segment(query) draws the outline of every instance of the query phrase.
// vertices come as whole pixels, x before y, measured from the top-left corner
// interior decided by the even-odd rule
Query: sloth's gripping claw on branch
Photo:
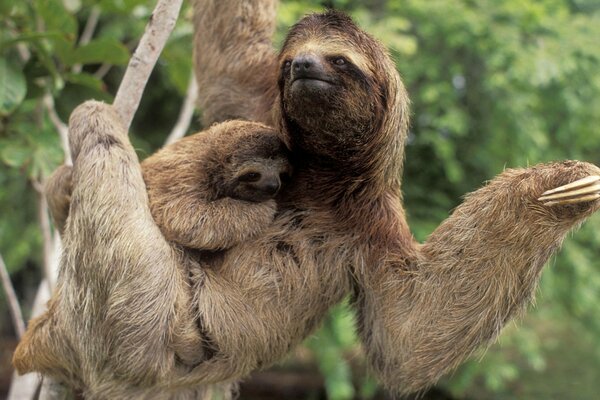
[[[538,200],[543,202],[547,206],[571,204],[586,202],[600,199],[600,176],[596,175],[592,175],[567,184],[544,192]]]

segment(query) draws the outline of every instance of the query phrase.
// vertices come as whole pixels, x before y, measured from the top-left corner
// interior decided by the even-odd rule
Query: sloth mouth
[[[296,82],[313,83],[323,82],[330,85],[334,84],[334,82],[328,74],[323,71],[319,70],[313,70],[311,71],[300,71],[292,74],[292,84]]]
[[[319,77],[308,77],[304,76],[302,77],[298,77],[293,79],[290,86],[293,91],[299,91],[302,93],[322,93],[329,90],[335,84],[330,80]]]
[[[293,79],[292,82],[293,83],[297,81],[319,81],[324,82],[329,84],[333,84],[333,81],[329,79],[317,76],[298,76]]]

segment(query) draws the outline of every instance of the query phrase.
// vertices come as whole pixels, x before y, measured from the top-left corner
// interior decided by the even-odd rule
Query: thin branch
[[[5,294],[7,299],[10,313],[13,320],[13,324],[18,338],[20,339],[23,335],[25,331],[25,324],[20,305],[13,286],[5,263],[1,254],[0,255],[0,275]]]
[[[88,17],[87,21],[83,31],[80,37],[79,46],[83,46],[89,43],[96,29],[100,14],[100,8],[97,6],[93,6]]]
[[[125,127],[129,127],[137,109],[146,84],[151,72],[175,25],[183,0],[159,0],[147,25],[139,44],[130,61],[115,98],[113,105],[121,117]]]
[[[94,6],[91,11],[86,22],[84,29],[80,37],[79,46],[83,46],[89,43],[93,35],[97,25],[99,19],[100,13],[100,7]],[[80,73],[82,69],[82,64],[77,64],[72,67],[72,73]]]
[[[52,123],[55,127],[59,134],[65,157],[64,163],[67,165],[72,165],[72,161],[69,144],[68,137],[68,126],[61,120],[56,111],[55,106],[54,100],[51,94],[49,92],[44,95],[43,100],[44,105],[48,113],[50,119]]]
[[[41,376],[37,373],[33,372],[22,375],[20,375],[15,371],[12,376],[11,385],[8,393],[7,400],[30,400],[34,399],[41,381]]]
[[[110,70],[112,68],[112,64],[107,63],[103,63],[96,71],[94,74],[94,77],[98,79],[103,79]]]
[[[181,108],[176,124],[167,138],[164,145],[167,145],[183,137],[189,128],[193,115],[198,92],[198,86],[194,73],[192,72],[184,101]]]
[[[28,400],[33,399],[41,382],[41,378],[39,374],[34,372],[23,375],[19,375],[14,371],[7,400]],[[40,284],[37,291],[32,310],[32,317],[35,317],[41,314],[46,308],[46,304],[50,297],[49,285],[45,279]]]
[[[43,241],[44,263],[44,276],[48,283],[51,290],[54,286],[57,275],[54,265],[54,259],[56,255],[54,253],[54,243],[46,199],[44,192],[41,190],[39,194],[40,195],[38,205],[38,217],[42,233]]]

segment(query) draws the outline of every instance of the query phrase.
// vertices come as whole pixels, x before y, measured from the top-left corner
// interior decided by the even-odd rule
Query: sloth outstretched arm
[[[214,123],[232,119],[243,119],[271,124],[270,110],[276,95],[276,90],[274,77],[277,69],[277,57],[272,45],[271,39],[275,29],[275,14],[278,0],[245,1],[233,0],[205,1],[194,1],[194,24],[196,28],[194,40],[194,51],[195,73],[199,88],[199,106],[202,111],[204,127],[207,127]]]
[[[562,163],[545,164],[526,169],[506,170],[484,187],[468,195],[463,203],[435,230],[424,244],[411,250],[400,249],[397,255],[389,247],[381,252],[387,256],[376,269],[359,273],[360,288],[358,296],[359,326],[371,362],[386,385],[392,389],[407,393],[422,389],[437,381],[442,374],[455,367],[475,350],[493,340],[506,323],[521,312],[531,302],[543,265],[560,246],[567,233],[600,208],[600,169],[588,163],[570,161]],[[556,188],[543,196],[544,192]]]

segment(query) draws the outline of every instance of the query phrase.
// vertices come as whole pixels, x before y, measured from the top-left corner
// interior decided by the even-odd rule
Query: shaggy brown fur
[[[65,233],[65,255],[62,262],[60,319],[49,329],[64,330],[65,344],[56,344],[62,357],[22,344],[14,362],[21,372],[32,369],[82,382],[90,394],[109,393],[132,397],[217,382],[229,382],[278,360],[316,328],[328,309],[352,292],[359,315],[358,328],[371,364],[388,388],[405,393],[424,389],[481,345],[487,344],[531,299],[542,267],[569,231],[600,207],[598,200],[549,207],[536,200],[544,191],[599,172],[591,163],[567,162],[506,171],[471,196],[421,246],[412,239],[402,207],[399,176],[408,121],[408,96],[385,49],[342,14],[331,12],[305,17],[290,31],[278,61],[278,94],[273,117],[292,152],[294,175],[288,188],[279,195],[276,219],[260,236],[238,245],[201,265],[189,291],[182,277],[182,265],[197,261],[188,253],[176,254],[160,235],[150,215],[137,161],[124,133],[112,121],[111,108],[88,102],[75,111],[71,124],[72,143],[82,143],[86,155],[76,159],[71,213]],[[208,7],[239,22],[234,25],[199,25],[196,38],[223,37],[221,59],[229,68],[214,88],[207,82],[205,101],[228,105],[223,83],[231,77],[236,93],[245,86],[238,74],[246,62],[236,49],[268,41],[265,30],[248,34],[263,18],[252,13],[261,7],[235,7],[233,0],[215,0],[197,7],[198,14]],[[192,369],[177,359],[175,349],[192,349],[199,334],[205,359]],[[30,343],[36,338],[33,325],[25,339]],[[270,100],[267,89],[257,103]],[[317,70],[307,71],[306,56]],[[198,66],[200,71],[212,68],[210,63]],[[267,114],[252,114],[263,121]]]
[[[162,149],[142,162],[142,171],[148,194],[152,216],[167,240],[186,247],[202,250],[223,250],[259,234],[273,219],[277,208],[274,198],[283,184],[289,180],[291,173],[286,151],[274,130],[260,123],[231,121],[216,125],[207,130],[184,138]],[[68,217],[72,187],[72,167],[61,166],[53,173],[46,186],[50,212],[57,227],[62,234]]]
[[[209,126],[215,122],[221,122],[232,119],[241,119],[271,123],[269,114],[274,100],[277,94],[273,79],[278,69],[275,53],[271,43],[271,37],[275,30],[275,17],[277,0],[255,1],[245,1],[227,0],[221,1],[195,1],[194,27],[201,27],[195,31],[194,46],[195,74],[198,84],[205,96],[199,97],[198,104],[202,112],[204,126]]]
[[[49,210],[54,223],[61,235],[63,234],[67,218],[69,213],[69,209],[72,190],[72,166],[62,165],[54,171],[50,179],[48,180],[44,189],[46,196]]]
[[[213,126],[208,130],[185,138],[157,152],[142,163],[143,176],[147,187],[151,211],[155,221],[167,239],[187,247],[205,250],[216,250],[225,249],[257,235],[272,222],[277,208],[273,199],[283,184],[289,180],[291,168],[286,158],[285,149],[274,130],[258,123],[232,121]]]

